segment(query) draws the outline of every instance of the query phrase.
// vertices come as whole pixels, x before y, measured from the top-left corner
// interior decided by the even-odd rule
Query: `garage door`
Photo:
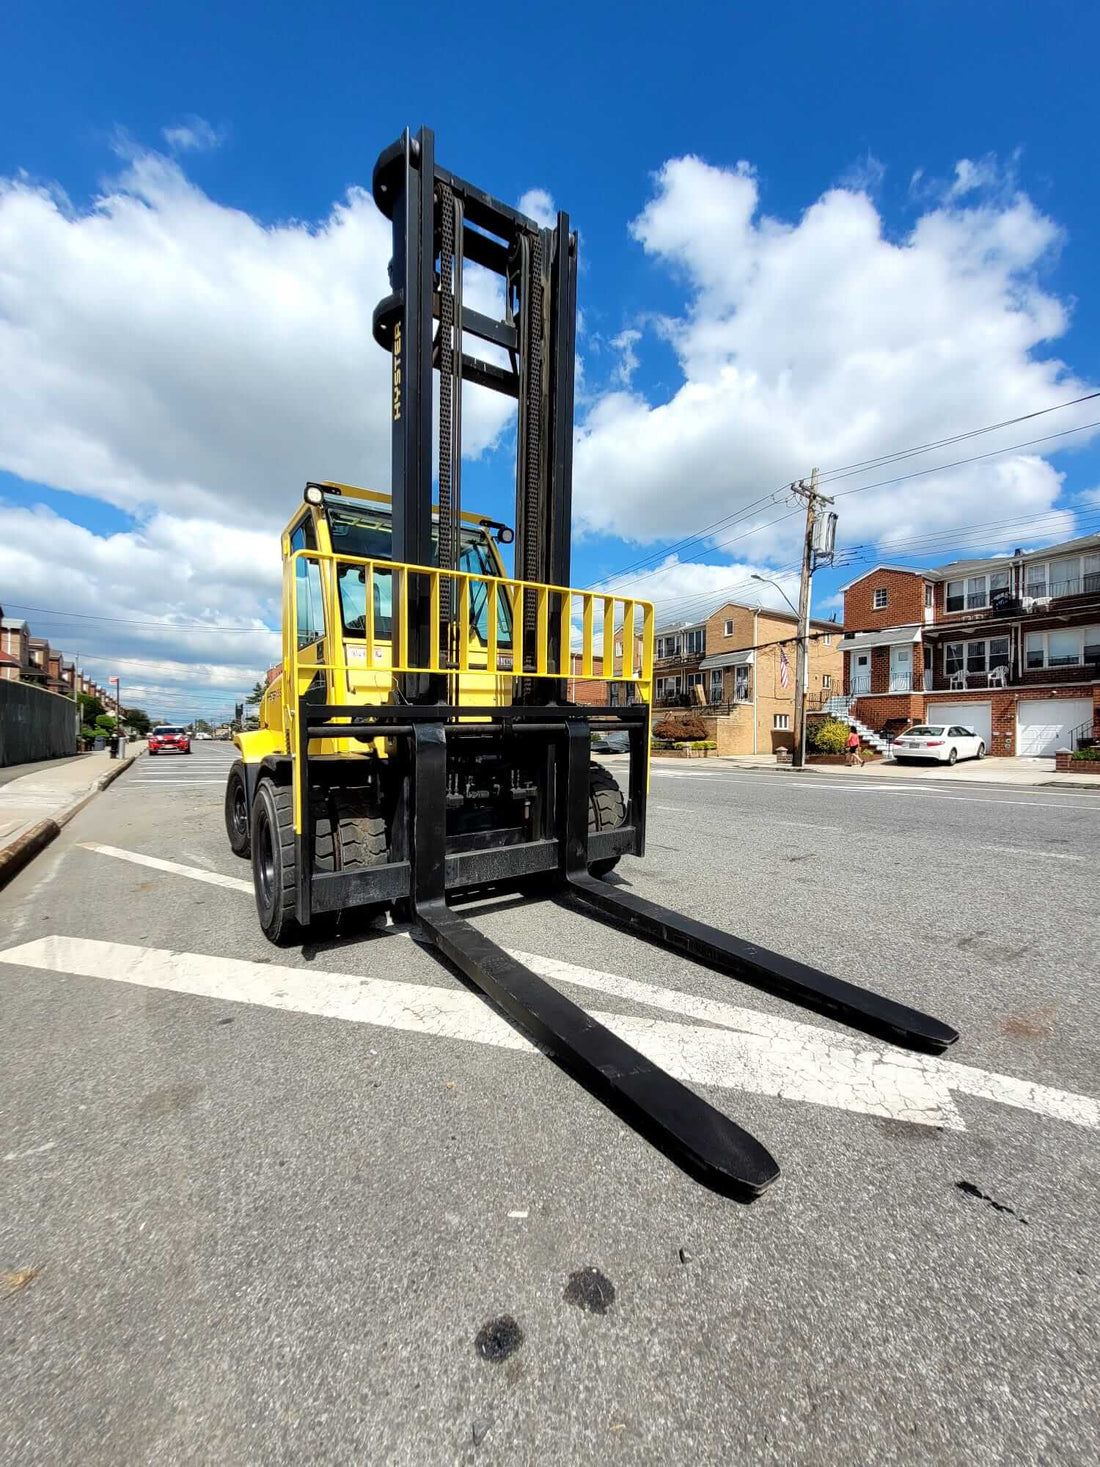
[[[928,703],[926,707],[926,719],[930,723],[958,724],[972,729],[985,743],[988,752],[991,747],[991,703],[986,702],[976,702]]]
[[[1070,735],[1083,724],[1091,723],[1093,707],[1091,698],[1079,699],[1022,699],[1017,708],[1017,754],[1021,756],[1053,756],[1059,748],[1069,747]]]

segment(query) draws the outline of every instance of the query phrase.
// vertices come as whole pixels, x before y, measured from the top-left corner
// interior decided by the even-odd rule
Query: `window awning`
[[[861,650],[878,646],[915,643],[921,638],[921,624],[912,624],[875,631],[849,634],[844,635],[839,643],[841,651]]]
[[[699,664],[700,670],[716,670],[736,666],[753,665],[755,652],[751,649],[732,652],[705,657]]]

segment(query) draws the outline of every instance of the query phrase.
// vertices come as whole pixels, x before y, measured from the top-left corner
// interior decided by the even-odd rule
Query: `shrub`
[[[699,740],[691,743],[690,748],[696,751],[702,751],[716,748],[716,742],[712,740]]]
[[[845,751],[850,733],[849,726],[835,719],[820,719],[807,722],[807,748],[812,752],[822,754],[839,754]]]
[[[662,718],[653,728],[653,736],[657,739],[673,741],[690,741],[706,739],[708,731],[707,726],[701,717],[695,714],[687,713]]]
[[[1073,760],[1084,761],[1100,761],[1100,747],[1082,747],[1074,751],[1072,756]]]

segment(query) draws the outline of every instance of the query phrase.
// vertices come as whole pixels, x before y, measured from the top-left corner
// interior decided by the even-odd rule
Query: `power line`
[[[72,620],[106,622],[115,624],[154,628],[163,631],[174,631],[182,629],[195,629],[210,631],[279,635],[272,628],[265,626],[238,627],[222,623],[141,621],[134,619],[114,617],[29,606],[13,602],[5,603],[19,610]]]
[[[1048,407],[938,440],[932,441],[859,462],[823,470],[818,482],[833,482],[861,471],[907,458],[992,432],[1060,410],[1100,398],[1100,390]],[[1099,426],[1100,422],[1094,422],[985,453],[914,473],[839,492],[838,497],[900,482],[912,477],[973,462]],[[714,523],[619,570],[611,572],[603,581],[609,585],[636,565],[643,565],[656,558],[673,554],[676,550],[703,538],[713,530],[742,517],[755,506],[763,506],[768,499],[775,501],[784,490],[778,489],[741,508],[733,515]],[[770,526],[765,524],[747,533],[752,534]]]
[[[1100,398],[1099,390],[1062,403],[959,434],[906,449],[900,450],[860,462],[823,471],[819,478],[833,482],[867,468],[872,468],[947,446],[1008,427],[1046,414]]]
[[[999,449],[934,466],[904,475],[843,491],[838,491],[837,498],[865,492],[872,489],[906,481],[910,479],[1009,453],[1047,441],[1090,429],[1100,427],[1100,419],[1092,422]]]

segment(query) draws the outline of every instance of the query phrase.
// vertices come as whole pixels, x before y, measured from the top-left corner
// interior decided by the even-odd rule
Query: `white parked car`
[[[984,741],[971,728],[959,725],[920,725],[908,730],[895,739],[891,747],[896,763],[906,763],[918,759],[945,762],[953,766],[959,759],[983,759],[986,753]]]

